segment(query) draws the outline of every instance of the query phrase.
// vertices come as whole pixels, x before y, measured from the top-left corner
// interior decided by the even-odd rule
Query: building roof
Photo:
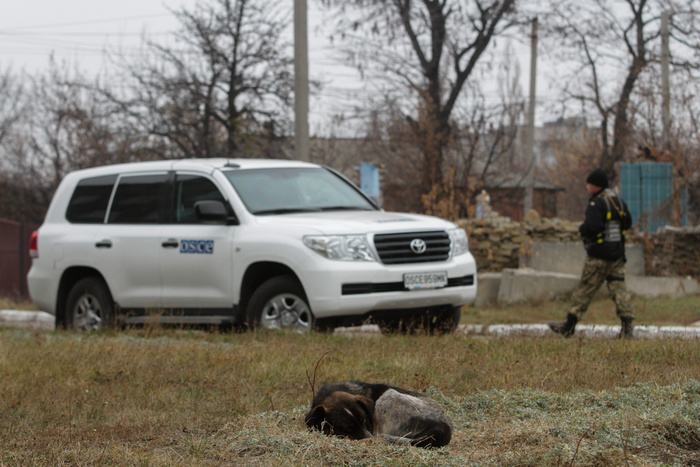
[[[486,189],[514,189],[525,188],[525,181],[523,173],[507,172],[501,172],[487,175],[485,181]],[[544,179],[535,177],[533,181],[533,188],[540,190],[565,191],[565,188],[550,182]]]

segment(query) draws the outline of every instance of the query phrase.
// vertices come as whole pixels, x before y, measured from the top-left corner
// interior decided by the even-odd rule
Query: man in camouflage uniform
[[[591,196],[585,214],[585,222],[578,228],[587,253],[581,279],[573,294],[566,321],[562,323],[553,322],[548,325],[555,332],[570,338],[574,333],[576,325],[586,311],[595,293],[605,280],[607,287],[616,306],[616,312],[621,321],[620,337],[627,338],[633,337],[632,321],[634,316],[631,304],[631,297],[625,285],[625,247],[624,243],[626,230],[631,227],[631,216],[625,202],[608,188],[608,178],[601,169],[595,169],[586,180],[586,187]]]

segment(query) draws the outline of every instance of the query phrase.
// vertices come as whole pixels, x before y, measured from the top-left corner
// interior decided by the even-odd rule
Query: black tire
[[[248,304],[246,316],[248,329],[273,329],[294,331],[302,333],[309,332],[313,324],[313,316],[304,292],[298,281],[289,276],[278,276],[268,280],[258,287],[252,295]]]
[[[376,321],[383,334],[422,334],[439,335],[451,333],[457,329],[461,316],[461,307],[453,307],[449,306],[429,310],[409,316],[400,318],[383,318]]]
[[[413,319],[406,320],[402,319],[396,319],[386,318],[377,320],[377,324],[379,327],[382,333],[386,335],[391,334],[406,334],[411,332],[413,328]]]
[[[329,333],[333,333],[335,329],[339,324],[337,320],[330,318],[324,319],[314,319],[313,329],[318,332]]]
[[[456,331],[461,318],[461,307],[446,307],[446,308],[433,314],[432,318],[429,325],[430,331],[433,334],[448,334]]]
[[[430,334],[431,329],[430,324],[430,316],[429,312],[421,312],[399,318],[383,318],[376,321],[380,329],[383,334],[398,334],[411,335]]]
[[[66,327],[88,331],[92,331],[114,327],[114,303],[108,288],[102,279],[95,277],[87,277],[78,281],[69,292],[66,303]]]

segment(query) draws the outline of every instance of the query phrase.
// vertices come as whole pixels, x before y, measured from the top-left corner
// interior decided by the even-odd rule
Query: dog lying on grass
[[[305,423],[308,427],[317,429],[327,434],[356,439],[379,437],[391,443],[406,444],[422,447],[444,447],[450,442],[453,428],[452,422],[437,402],[427,396],[404,389],[383,384],[375,384],[357,381],[324,384],[314,396],[309,410],[305,417]]]

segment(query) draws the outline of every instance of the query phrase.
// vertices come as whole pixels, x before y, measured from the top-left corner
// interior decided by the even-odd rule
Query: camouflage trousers
[[[607,281],[607,286],[611,297],[616,307],[616,313],[619,318],[634,318],[631,301],[631,296],[626,287],[625,280],[625,262],[624,258],[614,261],[608,261],[600,259],[587,257],[585,261],[581,279],[573,294],[571,299],[569,313],[576,315],[579,320],[586,311],[593,297],[604,281]]]

